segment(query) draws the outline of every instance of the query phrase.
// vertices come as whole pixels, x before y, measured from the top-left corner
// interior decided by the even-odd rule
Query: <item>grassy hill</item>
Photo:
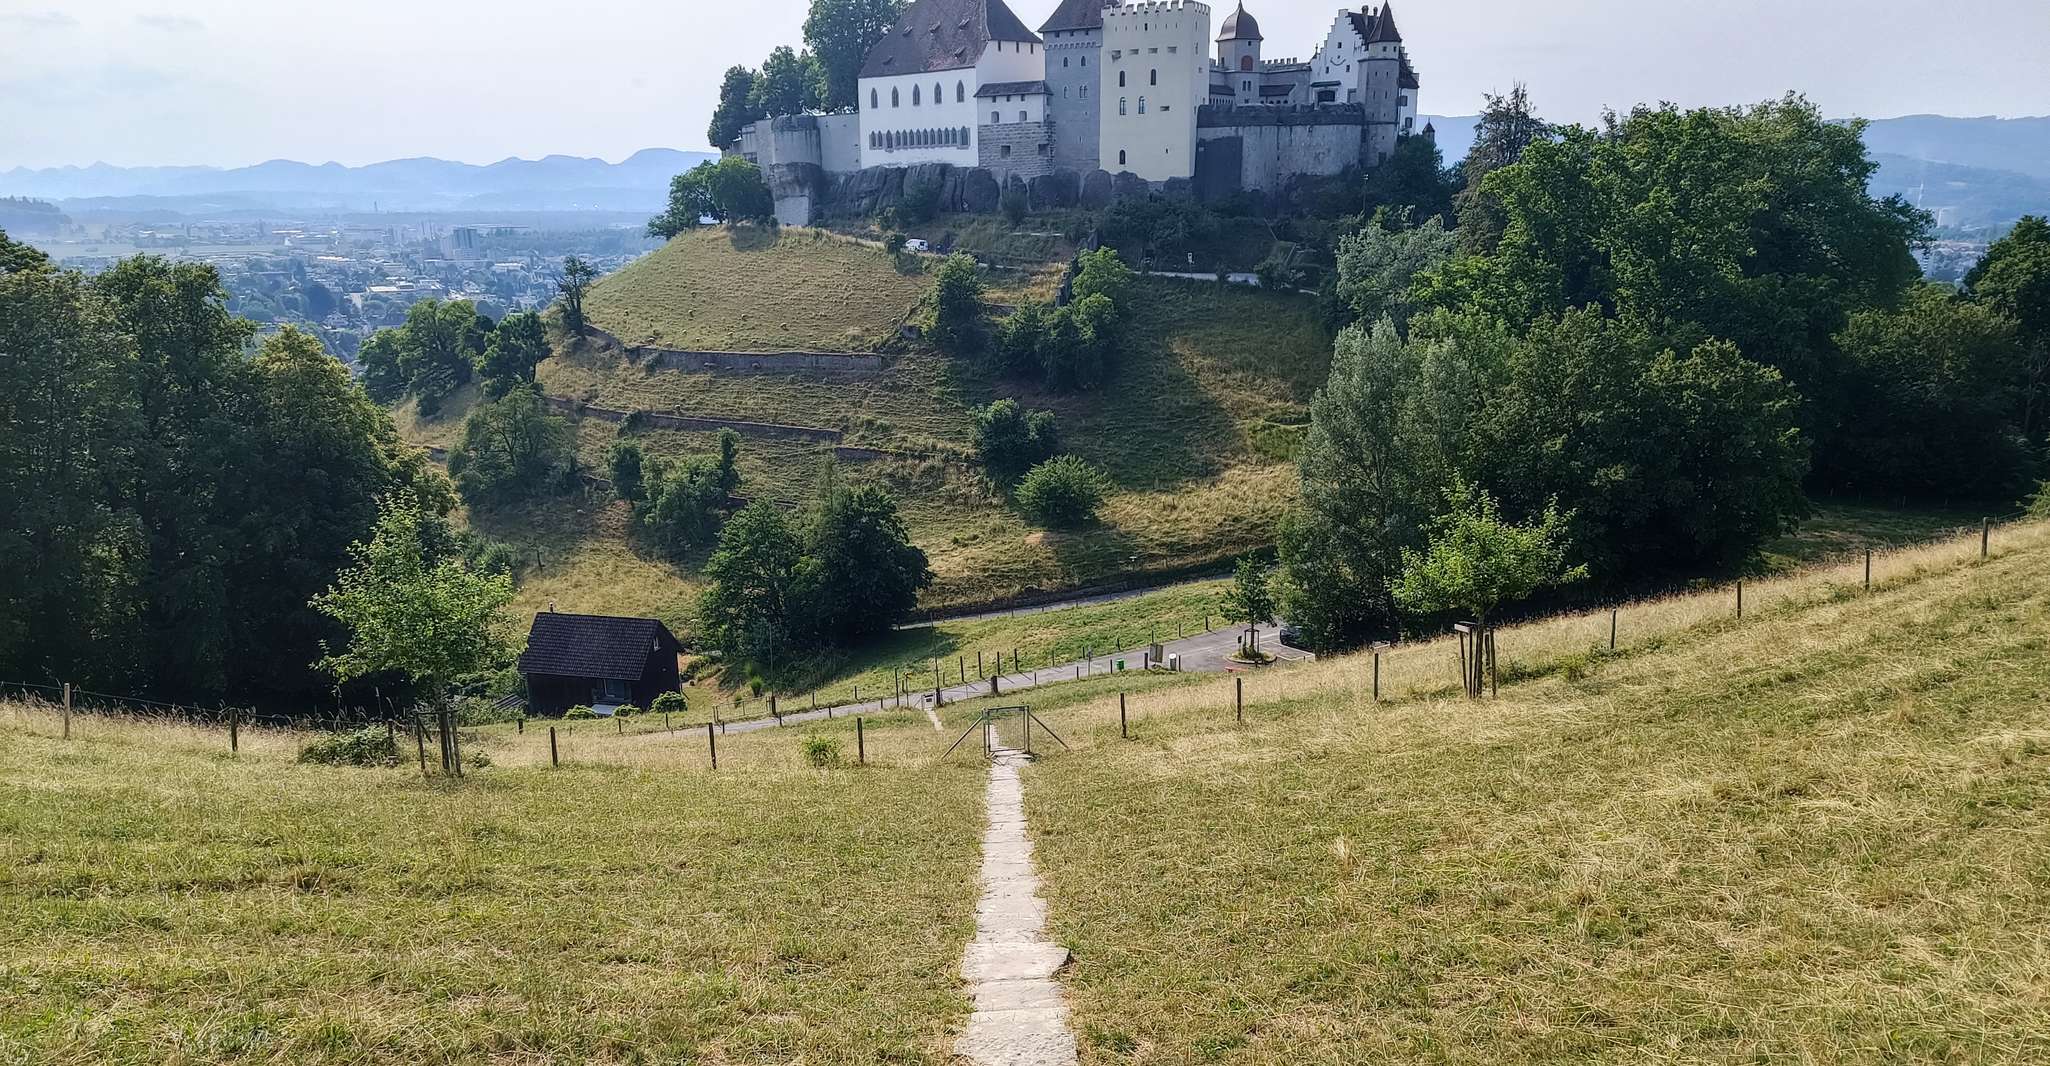
[[[1976,536],[1879,556],[1868,593],[1858,564],[1807,570],[1751,584],[1741,622],[1725,589],[1623,606],[1617,652],[1606,651],[1607,612],[1504,628],[1501,697],[1477,702],[1455,696],[1456,658],[1443,640],[1386,653],[1378,705],[1366,655],[1253,673],[1237,726],[1230,679],[1135,674],[1055,686],[1030,700],[1067,745],[1027,772],[1025,795],[1054,936],[1075,955],[1062,973],[1086,1063],[1825,1061],[2037,1062],[2050,1055],[2042,930],[2050,925],[2050,640],[2050,523],[1998,528],[1984,562]],[[0,702],[0,917],[11,938],[0,990],[0,1047],[23,1061],[392,1063],[430,1061],[943,1061],[969,1010],[955,967],[972,930],[983,775],[974,752],[939,758],[982,707],[950,704],[939,730],[914,711],[867,721],[868,768],[812,769],[800,753],[808,735],[854,747],[848,720],[723,738],[714,772],[700,731],[614,735],[612,723],[560,723],[558,771],[542,729],[476,728],[464,745],[492,759],[460,786],[397,769],[343,769],[295,763],[304,734],[248,728],[233,759],[221,731],[86,715],[66,742],[50,709]],[[1127,693],[1133,739],[1118,737],[1119,692]]]
[[[891,488],[939,577],[925,604],[939,608],[993,601],[1027,590],[1086,586],[1107,580],[1204,568],[1270,542],[1274,520],[1295,491],[1292,453],[1307,421],[1307,401],[1326,376],[1330,342],[1313,302],[1304,297],[1156,279],[1137,286],[1132,333],[1114,376],[1101,390],[1082,395],[1049,395],[915,345],[887,357],[885,371],[868,377],[651,370],[604,349],[560,353],[540,367],[544,391],[610,408],[801,425],[838,431],[843,444],[888,452],[885,458],[836,461],[840,478]],[[786,229],[774,240],[756,230],[689,233],[596,286],[589,300],[593,321],[625,339],[726,348],[871,346],[894,333],[927,282],[872,247],[818,232]],[[481,528],[544,560],[541,581],[523,588],[523,606],[606,612],[636,609],[685,624],[694,581],[688,569],[641,557],[626,543],[622,505],[580,497],[515,514],[475,516]],[[1004,395],[1057,413],[1064,446],[1105,468],[1116,487],[1098,526],[1077,532],[1043,531],[1024,523],[969,463],[972,410]],[[742,446],[743,492],[796,506],[809,498],[834,455],[830,443],[750,438]],[[455,438],[469,397],[457,396],[438,419],[424,420],[403,405],[397,419],[407,440],[445,446]],[[637,436],[649,452],[677,455],[713,448],[712,433],[648,429]],[[578,427],[583,457],[595,467],[619,433],[617,425],[587,417]],[[994,300],[1048,291],[1051,274],[1000,274]]]
[[[587,295],[587,314],[629,345],[647,344],[686,350],[771,351],[779,350],[870,351],[892,338],[923,290],[926,279],[917,259],[899,260],[878,248],[807,230],[716,227],[683,233],[655,252],[600,280]]]

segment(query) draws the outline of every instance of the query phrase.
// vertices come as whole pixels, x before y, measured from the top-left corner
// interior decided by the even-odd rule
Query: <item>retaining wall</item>
[[[788,439],[838,443],[843,437],[841,431],[823,428],[684,415],[647,411],[642,413],[648,427],[665,429],[714,432],[724,429],[731,429],[743,435],[766,439]],[[616,423],[623,422],[632,412],[601,407],[568,397],[544,396],[543,401],[551,410]]]

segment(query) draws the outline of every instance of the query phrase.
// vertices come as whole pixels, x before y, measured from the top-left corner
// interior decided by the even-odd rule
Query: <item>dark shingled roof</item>
[[[1419,81],[1416,73],[1409,63],[1406,54],[1401,62],[1399,84],[1402,89],[1420,89]]]
[[[1102,10],[1108,6],[1114,6],[1119,0],[1063,0],[1054,12],[1040,28],[1041,33],[1076,31],[1102,28]]]
[[[1264,40],[1256,19],[1245,10],[1241,2],[1232,14],[1225,18],[1216,41],[1221,42],[1233,40]]]
[[[974,66],[989,42],[1042,43],[1001,0],[915,0],[869,53],[859,77],[872,78],[940,71]]]
[[[583,678],[637,679],[643,676],[650,655],[664,650],[673,655],[679,644],[663,623],[654,619],[550,612],[537,613],[531,627],[526,651],[520,656],[518,667],[521,673]]]
[[[1029,81],[986,84],[980,87],[976,96],[982,98],[1010,95],[1045,95],[1050,93],[1047,83],[1042,81]]]
[[[1391,6],[1384,4],[1377,13],[1364,7],[1360,12],[1347,12],[1355,30],[1364,43],[1390,42],[1399,44],[1402,39],[1393,19]]]
[[[1263,84],[1260,88],[1260,96],[1265,97],[1280,97],[1289,95],[1294,91],[1295,85],[1283,83],[1284,84]]]

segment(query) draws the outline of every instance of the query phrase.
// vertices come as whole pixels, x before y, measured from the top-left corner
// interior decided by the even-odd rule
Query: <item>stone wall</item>
[[[840,430],[642,411],[646,424],[652,428],[708,432],[731,429],[745,436],[769,439],[793,439],[837,444],[844,437]],[[620,423],[635,412],[598,406],[570,397],[543,396],[543,403],[552,410],[569,415],[594,418],[604,422]]]
[[[1206,199],[1241,190],[1274,192],[1286,187],[1292,178],[1303,176],[1329,177],[1351,168],[1373,164],[1365,146],[1366,119],[1362,108],[1344,105],[1305,105],[1301,106],[1244,108],[1206,105],[1199,114],[1196,185]]]
[[[874,354],[846,353],[774,352],[757,353],[675,350],[643,346],[627,349],[629,358],[635,361],[645,360],[651,368],[684,371],[742,373],[785,373],[806,372],[845,376],[865,376],[881,372],[885,368],[882,357]]]
[[[1002,182],[1013,176],[1028,179],[1050,174],[1053,169],[1053,149],[1055,133],[1052,123],[1043,121],[981,125],[978,131],[980,168],[989,171]]]

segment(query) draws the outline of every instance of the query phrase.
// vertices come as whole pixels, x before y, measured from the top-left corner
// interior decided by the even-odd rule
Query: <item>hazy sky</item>
[[[804,0],[0,0],[0,168],[75,163],[240,165],[275,158],[359,163],[420,154],[478,162],[559,153],[619,159],[641,147],[701,148],[720,71],[736,62],[754,65],[777,43],[798,44]],[[1471,114],[1484,93],[1524,80],[1545,116],[1590,121],[1604,108],[1665,99],[1691,105],[1750,102],[1799,88],[1831,115],[2013,115],[2050,113],[2050,0],[1395,0],[1397,19],[1423,79],[1422,108],[1432,114]],[[1311,53],[1339,10],[1327,0],[1254,0],[1270,59]],[[1048,17],[1057,0],[1018,0],[1013,9],[1033,27]]]

